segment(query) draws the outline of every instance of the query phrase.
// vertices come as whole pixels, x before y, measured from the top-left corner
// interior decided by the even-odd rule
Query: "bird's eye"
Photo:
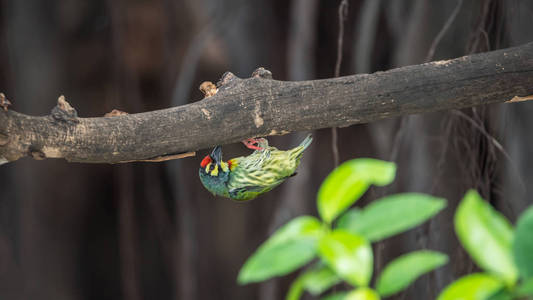
[[[218,176],[219,172],[218,171],[218,165],[215,164],[213,168],[211,169],[209,174],[212,176]]]

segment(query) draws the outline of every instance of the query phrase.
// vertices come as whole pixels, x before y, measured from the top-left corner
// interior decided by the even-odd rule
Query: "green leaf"
[[[277,276],[284,275],[302,266],[311,260],[316,256],[316,251],[317,243],[323,232],[322,224],[319,220],[313,217],[303,216],[294,219],[285,225],[276,232],[249,258],[241,269],[238,278],[238,283],[243,284],[261,281]]]
[[[346,295],[345,300],[380,300],[380,298],[378,294],[372,289],[368,288],[360,288],[356,290],[351,292]]]
[[[321,222],[317,218],[310,216],[302,216],[293,219],[284,225],[275,232],[264,244],[266,246],[274,246],[272,245],[283,243],[289,240],[299,239],[304,238],[310,238],[315,240],[320,237],[323,232],[323,227]]]
[[[361,234],[363,233],[357,232],[351,228],[357,226],[356,223],[360,221],[357,220],[362,216],[363,212],[363,210],[357,207],[354,207],[345,212],[342,216],[339,217],[336,224],[336,228],[340,229],[344,229],[350,232],[353,232]]]
[[[325,265],[321,265],[307,271],[301,275],[302,282],[305,290],[306,290],[313,295],[317,295],[322,293],[333,286],[341,281],[340,277],[335,273],[332,269]]]
[[[365,207],[362,211],[355,209],[350,210],[339,219],[338,227],[345,229],[350,232],[358,233],[364,236],[372,242],[381,240],[402,232],[414,227],[422,223],[435,215],[446,206],[446,200],[428,195],[415,193],[406,193],[391,195],[374,201]]]
[[[533,278],[531,278],[525,281],[520,285],[516,288],[516,295],[520,297],[529,296],[533,296]]]
[[[520,272],[522,278],[526,279],[533,278],[533,206],[531,206],[522,214],[518,221],[516,226],[515,237],[513,245],[514,258]]]
[[[329,224],[340,214],[349,207],[362,196],[371,184],[381,186],[389,184],[394,180],[396,168],[394,163],[373,159],[365,159],[353,159],[342,164],[330,173],[323,182],[319,190],[317,203],[319,214],[324,221]]]
[[[486,273],[475,273],[463,277],[455,281],[446,287],[436,300],[455,300],[459,299],[468,300],[487,300],[492,295],[503,287],[504,283],[494,276]]]
[[[285,275],[293,271],[302,266],[314,258],[316,254],[315,250],[316,242],[306,239],[301,240],[294,240],[281,244],[276,245],[267,249],[260,249],[247,261],[239,273],[238,280],[239,284],[244,284],[266,280],[272,277],[277,276]]]
[[[301,295],[302,295],[304,290],[302,282],[301,277],[298,277],[297,279],[293,281],[286,296],[286,300],[296,300],[300,299]]]
[[[322,293],[334,285],[340,282],[341,280],[327,265],[320,264],[308,270],[300,275],[297,279],[293,281],[289,290],[286,297],[287,300],[295,300],[300,298],[305,289],[313,295],[317,295]]]
[[[319,242],[318,250],[321,257],[339,276],[349,283],[355,286],[367,286],[371,278],[373,269],[373,259],[372,250],[367,240],[361,236],[356,234],[351,234],[342,230],[335,230],[322,238]]]
[[[378,292],[381,296],[386,297],[396,293],[404,289],[413,282],[420,276],[437,268],[445,264],[448,260],[447,256],[438,252],[432,251],[422,250],[403,255],[397,258],[388,264],[378,278],[376,287]]]
[[[496,275],[509,284],[515,284],[517,277],[517,270],[512,257],[511,248],[513,237],[513,233],[512,228],[507,219],[495,210],[486,202],[485,202],[475,190],[469,190],[457,208],[455,215],[455,230],[463,246],[467,251],[478,266]]]
[[[511,300],[513,299],[513,295],[510,292],[506,287],[502,287],[504,288],[501,288],[492,294],[486,299],[488,300]]]
[[[321,298],[321,300],[345,300],[346,295],[347,297],[348,292],[344,292],[345,291],[341,292],[337,292],[333,293]]]

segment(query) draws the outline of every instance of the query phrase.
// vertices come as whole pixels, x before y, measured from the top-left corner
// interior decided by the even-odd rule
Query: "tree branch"
[[[50,115],[39,117],[24,115],[11,110],[0,110],[0,162],[13,161],[25,156],[41,159],[46,158],[64,158],[72,162],[109,163],[154,159],[159,161],[163,157],[242,140],[251,137],[285,134],[290,132],[332,127],[341,127],[374,121],[395,116],[469,107],[492,103],[530,99],[533,94],[533,42],[523,46],[467,56],[447,61],[440,61],[394,69],[389,71],[319,80],[294,82],[272,80],[268,71],[259,68],[252,78],[241,79],[228,72],[222,78],[216,95],[197,102],[177,107],[149,112],[111,117],[89,118],[79,118],[73,108],[60,101]]]

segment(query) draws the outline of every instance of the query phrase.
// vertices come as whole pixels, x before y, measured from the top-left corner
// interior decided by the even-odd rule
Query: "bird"
[[[204,157],[200,164],[199,173],[200,180],[206,189],[216,196],[220,196],[238,201],[247,201],[271,190],[280,184],[288,178],[296,175],[296,170],[299,164],[304,151],[312,143],[312,136],[308,135],[297,147],[284,151],[268,145],[268,141],[264,138],[252,139],[246,140],[245,144],[247,147],[255,150],[251,155],[231,159],[226,162],[222,160],[222,148],[220,145],[215,147],[210,154]]]

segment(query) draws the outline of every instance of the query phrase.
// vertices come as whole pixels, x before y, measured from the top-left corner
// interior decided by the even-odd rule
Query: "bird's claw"
[[[243,141],[242,142],[246,147],[253,150],[257,150],[259,151],[264,150],[264,147],[261,146],[266,145],[268,145],[268,143],[266,139],[264,138],[250,138]]]

